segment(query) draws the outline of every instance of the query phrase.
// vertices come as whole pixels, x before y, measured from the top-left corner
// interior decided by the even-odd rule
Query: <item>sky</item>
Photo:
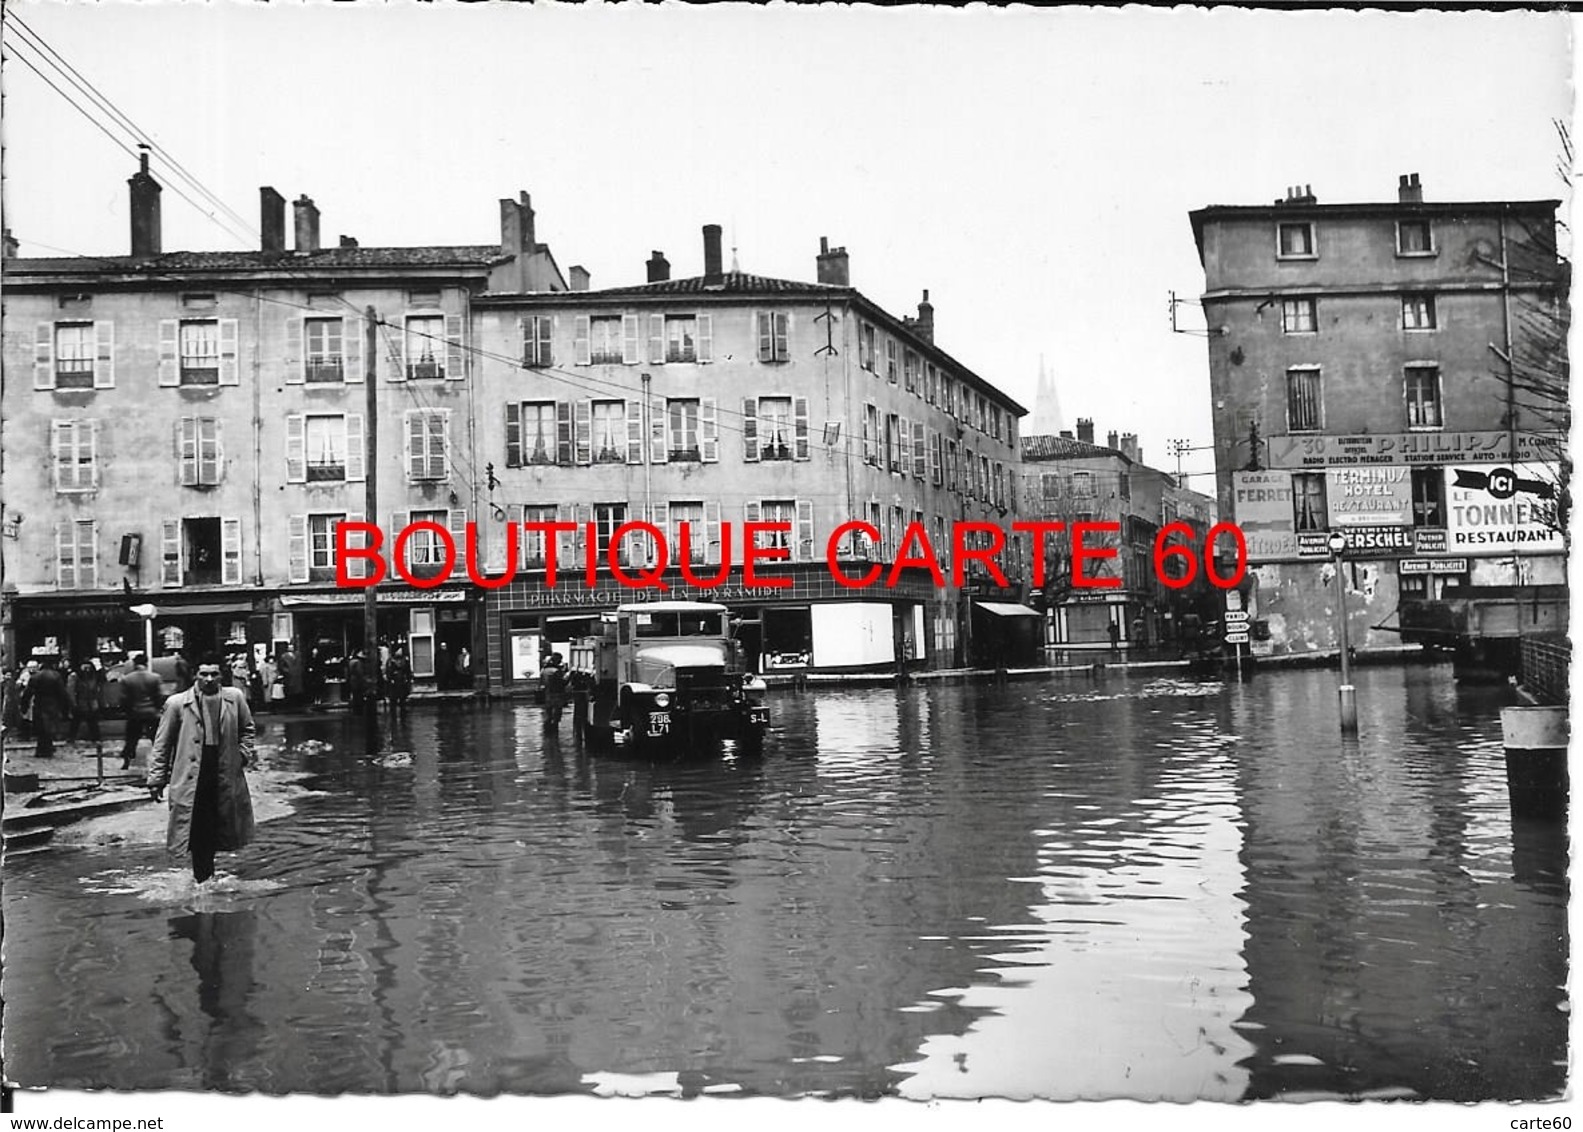
[[[1429,201],[1563,196],[1554,120],[1572,113],[1570,21],[1564,14],[716,5],[198,4],[20,0],[6,8],[243,220],[223,225],[180,199],[160,159],[165,250],[257,247],[258,187],[317,202],[326,243],[348,233],[366,246],[497,243],[499,198],[531,193],[539,232],[562,266],[585,265],[596,288],[642,282],[649,252],[664,250],[676,277],[702,273],[702,224],[720,223],[743,271],[811,281],[820,237],[849,250],[853,285],[894,314],[910,314],[928,288],[940,346],[1032,410],[1042,362],[1055,382],[1065,428],[1092,417],[1097,433],[1138,432],[1148,461],[1174,469],[1168,442],[1210,443],[1206,338],[1171,330],[1169,294],[1186,299],[1178,324],[1200,330],[1202,277],[1187,213],[1209,204],[1263,204],[1307,183],[1322,202],[1393,200],[1399,173],[1419,172]],[[6,36],[4,211],[25,256],[128,252],[127,186],[137,161],[25,65],[39,58],[15,28]],[[1188,473],[1212,469],[1207,450],[1184,458]]]

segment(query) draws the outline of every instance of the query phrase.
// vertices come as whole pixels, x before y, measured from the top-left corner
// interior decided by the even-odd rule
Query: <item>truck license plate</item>
[[[659,736],[668,734],[670,727],[670,718],[668,713],[650,713],[647,733],[651,736]]]

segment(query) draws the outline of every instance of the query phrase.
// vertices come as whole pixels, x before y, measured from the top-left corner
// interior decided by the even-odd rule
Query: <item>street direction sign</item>
[[[1239,610],[1229,609],[1225,611],[1224,619],[1228,627],[1235,625],[1246,624],[1250,619],[1250,615],[1248,611],[1244,610]]]
[[[1230,631],[1225,634],[1225,642],[1231,644],[1240,644],[1249,643],[1249,633],[1246,631]]]

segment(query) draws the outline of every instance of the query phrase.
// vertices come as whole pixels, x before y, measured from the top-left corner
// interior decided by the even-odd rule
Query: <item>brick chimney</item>
[[[503,254],[517,256],[533,252],[536,248],[535,215],[529,194],[522,190],[517,201],[504,198],[499,200],[501,223],[501,249]]]
[[[1094,423],[1092,418],[1079,418],[1076,422],[1076,433],[1077,439],[1090,444],[1094,444]]]
[[[1113,450],[1119,450],[1118,431],[1112,430],[1107,433],[1107,447]]]
[[[339,247],[344,248],[357,248],[359,244],[358,240],[354,237],[343,234],[339,236]]]
[[[830,249],[827,237],[821,237],[820,244],[821,250],[817,257],[817,281],[822,284],[841,286],[850,286],[849,261],[845,247]]]
[[[570,289],[575,292],[580,291],[586,291],[590,290],[591,277],[589,271],[581,265],[573,265],[568,270]]]
[[[299,255],[319,251],[319,211],[310,198],[304,195],[294,202],[295,238],[295,250]]]
[[[918,315],[914,327],[919,336],[926,341],[932,343],[934,339],[934,308],[929,299],[929,289],[923,289],[922,298],[918,306]]]
[[[1061,430],[1059,434],[1061,438],[1074,439],[1073,434],[1071,430]]]
[[[1399,175],[1398,200],[1400,204],[1413,204],[1422,203],[1422,187],[1417,173]]]
[[[261,247],[264,252],[282,254],[286,251],[285,238],[285,199],[274,188],[266,186],[260,188],[260,217]]]
[[[161,185],[149,174],[149,147],[143,144],[140,148],[140,170],[129,179],[131,214],[131,255],[139,257],[153,256],[161,253],[161,224],[160,201]]]
[[[1120,437],[1120,450],[1123,455],[1134,462],[1141,462],[1141,454],[1138,446],[1136,434],[1127,433]]]
[[[705,224],[702,229],[704,242],[704,281],[706,285],[723,283],[721,239],[722,230],[719,224]]]
[[[1302,185],[1288,186],[1284,200],[1277,199],[1274,204],[1281,205],[1312,205],[1317,203],[1317,198],[1314,194],[1310,185]]]
[[[670,280],[670,265],[663,252],[659,250],[653,250],[647,265],[647,282],[652,283]]]

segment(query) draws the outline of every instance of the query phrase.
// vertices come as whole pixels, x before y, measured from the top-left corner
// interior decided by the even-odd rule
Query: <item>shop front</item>
[[[474,685],[474,602],[465,588],[378,591],[376,606],[376,645],[381,665],[395,647],[406,649],[415,684],[443,690],[464,690]],[[281,594],[275,601],[269,619],[270,650],[275,656],[290,646],[302,658],[310,687],[322,684],[322,698],[334,701],[342,696],[348,660],[360,649],[367,649],[363,594],[326,592],[311,594]]]

